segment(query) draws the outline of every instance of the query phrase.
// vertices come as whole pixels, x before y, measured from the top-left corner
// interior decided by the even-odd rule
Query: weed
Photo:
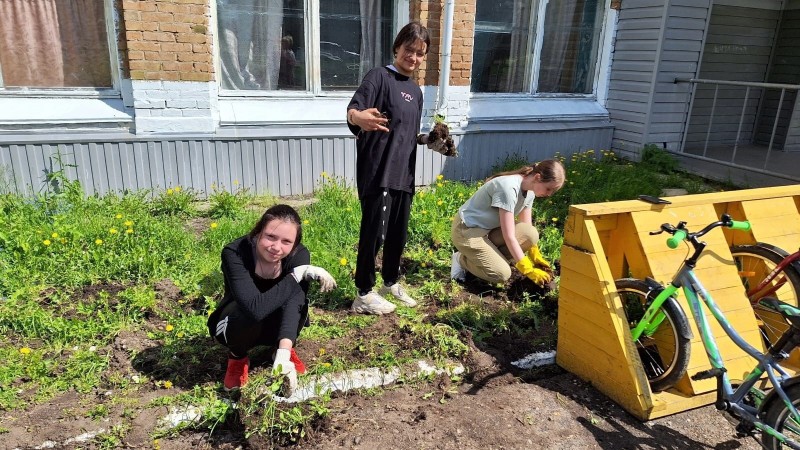
[[[231,192],[225,189],[224,186],[220,187],[216,185],[212,185],[212,192],[209,197],[211,206],[208,212],[209,217],[218,219],[225,218],[234,219],[241,216],[244,211],[245,206],[250,202],[252,198],[249,194],[248,189],[244,189],[238,188]]]

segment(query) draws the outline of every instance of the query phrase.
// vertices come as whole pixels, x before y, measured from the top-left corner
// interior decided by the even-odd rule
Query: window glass
[[[357,88],[366,72],[375,67],[391,63],[392,59],[391,46],[393,42],[392,17],[392,0],[339,0],[320,2],[320,54],[321,84],[323,90],[352,90]]]
[[[98,0],[1,0],[0,5],[0,82],[0,87],[56,88],[75,87],[112,88],[112,79],[104,7],[106,2]]]
[[[223,89],[242,90],[306,90],[306,66],[304,0],[217,0],[220,68],[220,81]]]
[[[531,52],[529,46],[530,21],[532,0],[478,0],[476,7],[475,38],[474,43],[471,88],[472,92],[528,92],[528,87],[526,69],[528,69]]]
[[[563,0],[561,1],[550,1],[547,6],[538,86],[538,92],[559,93],[592,93],[602,20],[602,1],[594,0]]]

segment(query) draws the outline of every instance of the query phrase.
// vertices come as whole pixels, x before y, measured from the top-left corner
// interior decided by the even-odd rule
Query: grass
[[[205,320],[223,293],[219,256],[223,244],[248,232],[265,206],[280,199],[253,196],[243,190],[216,189],[202,208],[191,191],[175,186],[161,192],[146,191],[84,198],[80,185],[54,174],[58,187],[33,199],[0,193],[0,360],[0,410],[17,411],[46,401],[69,390],[85,395],[97,390],[114,390],[121,403],[138,392],[161,390],[160,404],[193,405],[201,410],[203,420],[191,426],[212,432],[224,426],[244,427],[244,434],[287,443],[303,438],[306,428],[327,415],[327,398],[289,407],[271,403],[264,410],[264,390],[275,386],[267,370],[256,374],[236,407],[220,391],[220,380],[198,382],[197,374],[185,368],[218,364],[220,349],[209,344]],[[543,305],[549,300],[526,295],[512,301],[454,301],[464,296],[462,285],[449,281],[451,219],[457,210],[480,186],[440,179],[415,193],[405,260],[406,280],[412,294],[437,308],[430,317],[415,309],[398,307],[396,335],[369,334],[379,318],[343,314],[352,299],[360,207],[354,190],[342,180],[323,174],[317,185],[316,202],[302,208],[304,243],[312,252],[312,263],[326,268],[337,280],[340,288],[324,296],[312,290],[312,325],[304,329],[301,339],[319,344],[308,370],[316,374],[368,366],[389,367],[422,357],[438,360],[463,357],[469,349],[460,332],[470,331],[476,343],[501,333],[522,335],[554,317]],[[534,221],[540,232],[542,253],[550,260],[559,260],[568,205],[630,199],[642,194],[658,195],[662,188],[685,188],[691,193],[713,190],[699,179],[673,170],[664,156],[650,149],[651,163],[633,164],[609,152],[582,152],[565,159],[567,183],[555,196],[534,202]],[[123,441],[135,416],[135,406],[126,406],[120,423],[95,439],[98,446],[111,449]],[[127,349],[134,371],[112,365],[113,350],[122,336],[139,336],[154,346]],[[495,171],[513,169],[524,163],[518,157],[498,161]],[[92,406],[85,414],[99,420],[110,413],[105,404]],[[154,439],[180,433],[181,428],[153,431]],[[166,279],[178,294],[165,295],[162,291]],[[353,348],[339,348],[336,343],[346,338]],[[411,343],[405,347],[395,345],[402,338]],[[545,340],[554,345],[555,335]]]

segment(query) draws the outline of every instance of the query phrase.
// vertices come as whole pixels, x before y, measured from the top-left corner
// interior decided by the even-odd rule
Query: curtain
[[[531,4],[530,0],[514,0],[513,10],[512,25],[510,40],[509,63],[506,85],[501,90],[504,92],[525,92],[529,90],[525,85],[525,76],[528,63],[528,39],[530,31]]]
[[[383,51],[380,38],[382,33],[381,8],[381,0],[359,0],[360,4],[361,22],[360,68],[358,80],[361,80],[368,71],[382,63],[383,55]]]
[[[278,84],[281,59],[281,44],[283,29],[283,0],[218,0],[218,22],[220,50],[221,85],[224,89],[243,90],[271,90],[278,89]]]
[[[547,7],[542,52],[538,91],[543,92],[578,93],[591,93],[594,67],[600,29],[597,0],[560,0],[550,2]]]
[[[3,72],[2,79],[6,87],[112,87],[109,50],[105,22],[104,2],[99,0],[2,0],[0,4],[0,46],[0,67]]]

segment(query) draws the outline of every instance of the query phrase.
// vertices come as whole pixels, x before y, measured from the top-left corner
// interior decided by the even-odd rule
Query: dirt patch
[[[686,448],[755,449],[760,447],[753,438],[736,439],[734,428],[710,406],[642,424],[585,382],[555,366],[520,371],[510,363],[531,353],[555,349],[556,303],[545,299],[534,312],[509,317],[505,331],[476,336],[466,327],[459,337],[470,349],[461,360],[467,372],[459,379],[442,376],[420,381],[406,380],[381,390],[336,395],[329,404],[330,415],[311,424],[299,444],[290,448],[335,449],[413,448],[417,449],[618,448]],[[174,436],[161,438],[155,445],[152,435],[171,408],[161,398],[217,384],[225,374],[226,350],[207,337],[171,340],[157,338],[166,325],[160,313],[146,315],[146,322],[136,329],[121,331],[110,345],[96,350],[109,356],[109,366],[100,385],[88,393],[67,392],[26,410],[7,411],[0,413],[1,448],[33,448],[52,443],[51,448],[102,448],[102,433],[121,432],[123,448],[195,449],[199,448],[242,449],[281,448],[281,442],[244,434],[244,424],[237,420],[217,426],[213,434],[188,430]],[[426,341],[411,330],[399,314],[390,314],[349,335],[322,340],[300,339],[297,351],[309,366],[341,359],[346,366],[364,366],[390,348],[389,354],[411,354],[425,349]],[[470,278],[463,286],[463,290],[444,305],[429,302],[420,306],[430,320],[443,309],[455,310],[464,303],[481,303],[487,314],[501,314],[506,304],[527,302],[525,296],[547,293],[520,276],[501,289]],[[156,311],[195,307],[169,279],[155,283]],[[75,294],[87,300],[101,295],[111,303],[124,286],[107,286],[82,289]],[[253,374],[270,368],[271,349],[260,348],[251,355]],[[350,314],[346,309],[324,313],[340,320]],[[130,380],[125,388],[120,388],[120,379]],[[73,440],[81,435],[89,440],[82,443]]]

